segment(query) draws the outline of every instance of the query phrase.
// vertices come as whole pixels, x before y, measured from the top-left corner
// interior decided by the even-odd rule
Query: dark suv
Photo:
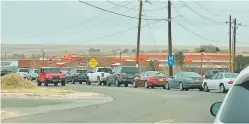
[[[74,69],[76,70],[72,70],[68,76],[67,79],[68,83],[69,82],[71,81],[74,85],[75,83],[76,82],[80,82],[78,83],[82,84],[82,82],[86,82],[87,85],[89,81],[88,75],[87,77],[88,71],[85,69]]]
[[[138,76],[139,72],[138,73],[138,68],[135,66],[119,66],[117,67],[113,70],[112,74],[107,77],[107,86],[111,86],[109,85],[114,84],[118,87],[122,84],[124,84],[125,87],[128,87],[128,84],[132,84],[133,83],[133,79]]]

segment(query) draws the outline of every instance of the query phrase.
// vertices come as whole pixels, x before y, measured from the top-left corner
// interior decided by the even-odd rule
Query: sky
[[[130,18],[117,15],[97,9],[76,0],[64,1],[35,1],[1,1],[1,42],[7,44],[45,44],[96,45],[136,45],[138,20],[135,18]],[[211,44],[221,46],[228,46],[228,25],[225,21],[229,21],[229,15],[232,14],[232,21],[235,17],[237,19],[237,23],[242,23],[238,26],[236,38],[238,42],[237,46],[249,46],[249,1],[221,1],[172,1],[172,41],[173,45],[196,45]],[[144,20],[147,19],[165,19],[168,17],[167,10],[167,1],[153,1],[151,0],[150,3],[146,2],[143,3],[142,21],[141,36],[141,45],[168,45],[168,21]],[[137,0],[129,1],[84,1],[90,4],[110,11],[134,17],[138,17],[139,2]]]

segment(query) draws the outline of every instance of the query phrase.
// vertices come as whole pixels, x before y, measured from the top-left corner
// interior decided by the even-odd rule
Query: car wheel
[[[44,84],[46,86],[48,86],[48,83],[45,79]]]
[[[86,84],[88,85],[92,85],[91,84],[90,80],[87,80]]]
[[[126,83],[123,85],[126,87],[128,87],[128,84]]]
[[[72,84],[75,84],[75,80],[73,78],[72,80]]]
[[[82,81],[80,81],[79,84],[82,84]]]
[[[133,87],[136,88],[137,88],[136,81],[134,79],[133,83]]]
[[[58,86],[58,85],[57,81],[55,84],[54,82],[54,86]]]
[[[179,83],[179,89],[180,91],[184,91],[183,84],[181,83]]]
[[[199,91],[204,91],[204,89],[203,88],[199,88]]]
[[[188,87],[187,89],[186,87],[185,91],[189,91]]]
[[[145,81],[145,86],[144,84],[145,88],[149,88],[147,81]]]
[[[38,80],[37,81],[37,85],[40,86],[41,86],[42,83]]]
[[[166,82],[166,86],[165,84],[166,90],[170,90],[170,88],[168,82]]]
[[[100,81],[100,77],[97,77],[97,84],[100,85],[103,83]]]
[[[106,86],[107,85],[107,81],[103,81],[103,85]]]
[[[204,86],[204,90],[205,92],[209,92],[209,90],[207,84],[205,82]]]
[[[65,80],[61,82],[61,86],[65,86],[66,85],[66,81]]]
[[[120,85],[120,81],[119,83],[118,79],[115,79],[115,84],[118,88]]]
[[[224,84],[220,84],[220,91],[221,93],[225,93],[226,91]]]

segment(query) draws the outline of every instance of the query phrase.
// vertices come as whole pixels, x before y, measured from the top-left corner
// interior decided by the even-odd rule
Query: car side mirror
[[[216,116],[222,104],[222,102],[217,102],[213,104],[212,103],[210,110],[210,112],[212,116]]]

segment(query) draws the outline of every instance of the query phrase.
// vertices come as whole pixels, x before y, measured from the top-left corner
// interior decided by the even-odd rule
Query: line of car
[[[156,71],[146,71],[139,73],[137,66],[119,66],[113,69],[109,67],[96,67],[90,71],[86,69],[75,68],[71,69],[65,69],[65,70],[53,67],[43,67],[39,69],[28,69],[22,68],[18,69],[17,74],[29,80],[36,80],[39,87],[43,82],[45,86],[52,83],[56,86],[60,83],[64,86],[68,83],[74,84],[77,82],[81,85],[84,81],[88,85],[95,83],[98,85],[104,85],[109,86],[113,85],[118,87],[122,85],[128,88],[128,85],[132,85],[134,88],[141,87],[149,88],[160,87],[167,90],[174,89],[178,89],[181,91],[187,91],[190,89],[198,89],[201,91],[209,92],[211,90],[218,90],[224,93],[228,91],[232,86],[234,81],[238,75],[237,73],[223,72],[218,72],[204,78],[200,74],[193,72],[178,72],[173,76],[167,76],[163,73]]]

